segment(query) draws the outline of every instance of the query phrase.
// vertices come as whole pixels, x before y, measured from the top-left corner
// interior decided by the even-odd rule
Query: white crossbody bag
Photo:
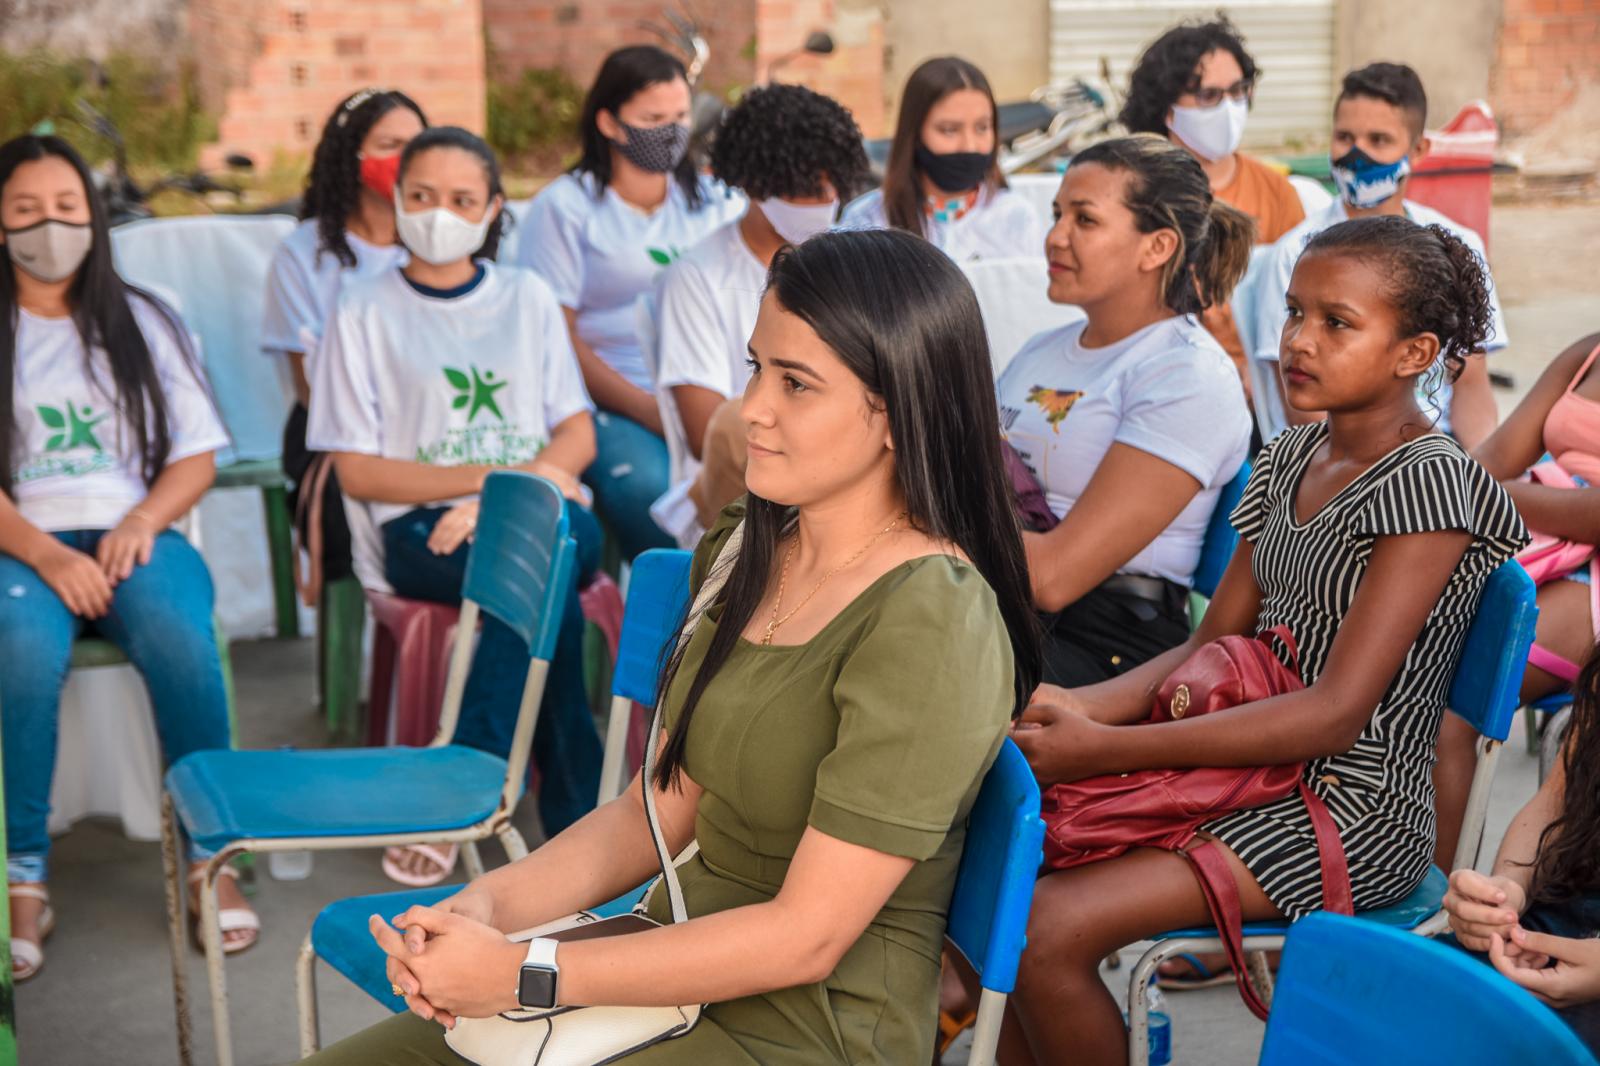
[[[460,1018],[446,1036],[447,1046],[475,1066],[602,1066],[647,1047],[689,1032],[699,1020],[703,1004],[661,1007],[562,1007],[510,1011],[482,1019]],[[515,943],[537,938],[568,941],[636,933],[659,925],[644,912],[648,891],[632,913],[606,919],[586,910],[507,937]],[[673,925],[688,920],[680,883],[659,823],[652,780],[664,701],[658,699],[645,749],[642,776],[647,820],[662,872],[657,883],[664,881]],[[691,608],[681,640],[686,643],[725,582],[744,538],[742,523],[733,530],[713,564]],[[683,862],[696,852],[693,842],[676,861]]]

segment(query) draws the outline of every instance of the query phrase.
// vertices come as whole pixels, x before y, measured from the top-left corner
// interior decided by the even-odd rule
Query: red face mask
[[[398,154],[382,157],[363,156],[360,160],[359,172],[362,183],[386,201],[392,200],[402,157]]]

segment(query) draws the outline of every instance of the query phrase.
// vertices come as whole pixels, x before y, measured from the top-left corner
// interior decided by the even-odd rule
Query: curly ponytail
[[[1379,216],[1342,222],[1323,231],[1309,241],[1301,256],[1317,253],[1351,254],[1377,266],[1377,272],[1384,280],[1386,297],[1398,316],[1403,337],[1432,332],[1439,340],[1440,357],[1452,381],[1461,374],[1468,356],[1481,350],[1493,333],[1491,283],[1482,256],[1452,231],[1438,224],[1423,226],[1399,216]]]
[[[1252,218],[1213,197],[1208,178],[1193,155],[1162,137],[1142,134],[1095,143],[1074,156],[1068,168],[1093,163],[1129,174],[1123,199],[1141,233],[1170,229],[1177,237],[1177,248],[1163,266],[1159,282],[1164,303],[1178,314],[1195,314],[1216,303],[1226,302],[1247,269],[1256,232]]]

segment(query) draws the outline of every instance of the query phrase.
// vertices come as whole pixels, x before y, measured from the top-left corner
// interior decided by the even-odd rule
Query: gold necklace
[[[798,529],[794,540],[786,551],[780,574],[780,581],[773,609],[761,642],[762,646],[770,646],[777,629],[794,617],[833,575],[854,563],[879,539],[896,528],[906,516],[906,512],[901,512],[890,524],[875,534],[859,549],[848,558],[828,571],[796,606],[780,618],[779,613],[784,596],[789,568],[798,545],[799,536]]]

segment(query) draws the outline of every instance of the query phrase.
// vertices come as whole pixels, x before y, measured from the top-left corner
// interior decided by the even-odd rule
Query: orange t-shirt
[[[1244,153],[1237,153],[1235,173],[1228,184],[1214,193],[1215,197],[1251,216],[1257,224],[1257,244],[1272,244],[1304,219],[1304,210],[1298,195],[1286,177],[1275,169]],[[1201,316],[1202,323],[1235,362],[1248,395],[1249,383],[1242,345],[1228,304],[1209,307]]]

